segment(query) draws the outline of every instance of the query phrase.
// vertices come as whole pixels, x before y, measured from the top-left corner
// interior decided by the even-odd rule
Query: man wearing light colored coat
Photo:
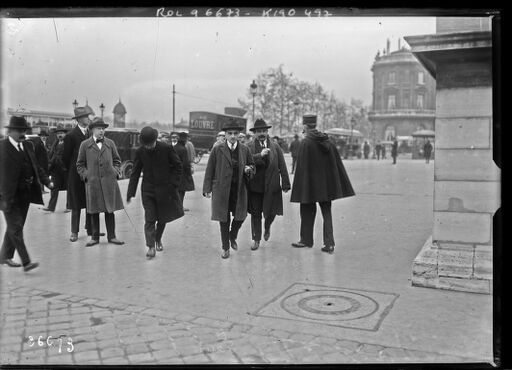
[[[86,199],[86,212],[91,215],[92,234],[91,240],[85,245],[89,247],[99,243],[99,213],[105,213],[105,218],[108,242],[120,245],[125,243],[116,238],[115,231],[115,222],[114,211],[124,209],[121,195],[117,180],[121,165],[121,161],[115,143],[104,136],[105,128],[109,126],[100,118],[95,118],[89,126],[93,134],[89,139],[85,140],[81,143],[76,164],[78,173],[83,181],[85,181]]]

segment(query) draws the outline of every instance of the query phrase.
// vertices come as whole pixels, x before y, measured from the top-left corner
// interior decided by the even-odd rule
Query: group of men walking
[[[331,209],[332,200],[355,195],[337,150],[326,135],[316,130],[316,115],[304,116],[304,137],[294,149],[296,168],[292,187],[281,147],[267,136],[270,125],[258,118],[251,129],[255,138],[245,145],[239,141],[242,128],[233,120],[222,128],[225,138],[212,147],[206,168],[202,192],[212,203],[212,220],[219,222],[222,247],[222,258],[229,258],[230,249],[237,250],[238,233],[247,215],[251,215],[252,250],[259,249],[262,236],[267,241],[270,237],[272,223],[277,215],[283,215],[283,193],[292,190],[290,201],[300,203],[300,240],[291,246],[300,248],[313,246],[313,227],[318,202],[324,219],[324,252],[334,252],[334,242]],[[114,212],[124,208],[118,182],[121,162],[115,143],[105,136],[106,123],[100,118],[91,119],[92,112],[86,107],[76,107],[74,113],[77,124],[69,133],[62,126],[56,129],[57,139],[50,149],[49,164],[53,182],[38,164],[32,143],[25,141],[25,132],[31,128],[23,117],[11,117],[7,138],[0,141],[0,172],[10,176],[0,176],[0,208],[5,214],[7,229],[0,253],[0,263],[13,267],[22,266],[13,261],[14,250],[19,252],[25,272],[39,265],[30,260],[23,238],[23,228],[30,203],[42,204],[42,183],[53,191],[47,210],[54,211],[59,190],[67,189],[67,208],[71,210],[71,242],[77,242],[80,226],[81,210],[85,208],[85,228],[90,238],[86,247],[95,246],[105,234],[100,232],[99,214],[104,213],[108,243],[120,245],[125,243],[116,237]],[[136,151],[133,170],[129,181],[126,200],[128,204],[135,195],[142,172],[141,198],[144,211],[144,231],[148,258],[152,258],[163,249],[162,237],[166,224],[184,216],[183,200],[185,192],[194,189],[191,160],[186,144],[186,134],[176,134],[177,142],[168,144],[158,140],[158,131],[150,127],[143,127],[139,137],[141,145]]]
[[[340,157],[327,135],[316,130],[317,116],[307,115],[303,117],[304,137],[297,149],[295,176],[292,188],[282,150],[279,145],[268,139],[268,129],[272,127],[261,119],[256,120],[251,130],[255,137],[247,146],[238,142],[239,134],[243,129],[233,121],[222,127],[226,138],[225,142],[220,141],[213,146],[206,168],[203,186],[203,196],[212,199],[212,221],[219,221],[222,247],[221,258],[229,258],[231,249],[238,250],[237,240],[238,232],[248,214],[251,215],[252,250],[259,249],[262,233],[262,220],[264,220],[264,229],[263,238],[267,241],[270,237],[271,225],[277,215],[283,215],[283,202],[282,193],[291,190],[291,202],[300,203],[301,224],[300,229],[300,241],[291,244],[295,248],[314,247],[313,230],[317,207],[316,203],[320,204],[324,221],[323,252],[333,253],[335,244],[334,240],[331,209],[331,202],[336,199],[353,196],[354,192]]]

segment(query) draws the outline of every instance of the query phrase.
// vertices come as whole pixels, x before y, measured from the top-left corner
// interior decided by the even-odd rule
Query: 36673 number
[[[63,344],[64,346],[65,344],[67,352],[74,352],[74,347],[72,338],[68,337],[63,340],[63,336],[55,337],[55,338],[51,336],[45,337],[41,335],[36,339],[32,336],[28,336],[28,343],[30,347],[31,347],[37,344],[40,347],[48,346],[49,347],[58,347],[58,353],[62,353]]]

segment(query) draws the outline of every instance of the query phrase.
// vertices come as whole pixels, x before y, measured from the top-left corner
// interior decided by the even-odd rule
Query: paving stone
[[[266,359],[259,355],[247,355],[249,356],[244,356],[240,358],[241,362],[245,364],[257,364],[268,363],[268,361]]]
[[[113,329],[108,329],[110,330],[103,330],[99,332],[96,332],[96,338],[99,340],[107,339],[116,338],[118,337],[117,330]]]
[[[311,341],[315,338],[315,336],[307,334],[298,333],[294,333],[288,338],[290,339],[307,343]]]
[[[91,350],[95,350],[99,348],[100,348],[97,343],[98,342],[81,342],[79,343],[74,343],[75,351],[79,352],[83,352]]]
[[[79,335],[90,334],[92,335],[93,333],[92,328],[89,326],[82,326],[80,327],[75,327],[70,329],[71,334],[76,336]]]
[[[315,337],[311,342],[311,343],[316,344],[320,344],[320,345],[324,344],[333,345],[338,341],[336,338],[326,337]]]
[[[272,329],[262,327],[258,327],[252,326],[254,327],[250,328],[247,332],[252,334],[263,335],[271,335]]]
[[[206,363],[210,363],[212,362],[208,357],[201,353],[199,354],[189,356],[185,356],[182,358],[185,363],[188,364]]]
[[[154,361],[154,359],[150,353],[140,353],[136,354],[128,355],[128,360],[129,360],[131,364],[136,364],[140,363],[144,361]]]
[[[61,322],[59,323],[52,323],[48,324],[48,331],[52,332],[59,331],[64,331],[71,332],[72,330],[72,326],[71,322]]]
[[[158,350],[170,348],[172,349],[176,347],[175,346],[174,343],[169,340],[165,339],[161,339],[163,340],[157,340],[149,342],[149,344],[150,348],[154,350]]]
[[[360,346],[361,345],[359,342],[346,340],[338,340],[336,344],[336,347],[342,348],[350,350],[350,352],[356,352]]]
[[[129,360],[123,357],[111,357],[113,358],[109,358],[102,360],[102,364],[107,365],[127,365],[130,363]]]
[[[257,348],[251,344],[246,344],[238,345],[240,344],[235,344],[231,347],[231,351],[241,358],[245,356],[252,355],[259,355],[259,352]]]
[[[0,353],[0,363],[5,365],[10,364],[17,364],[19,361],[19,351],[12,351],[2,350]]]
[[[147,341],[147,340],[145,336],[141,334],[138,335],[126,336],[121,337],[121,341],[125,344],[130,344],[143,343]]]
[[[264,354],[264,358],[268,363],[275,364],[292,363],[292,360],[290,356],[284,352],[280,351],[275,351],[273,352],[269,352]]]
[[[5,344],[1,345],[1,348],[0,353],[5,352],[20,352],[22,348],[22,345],[21,343],[13,343],[9,344]],[[23,344],[24,347],[26,345],[24,344]]]
[[[167,359],[180,356],[179,352],[178,352],[171,348],[166,348],[168,349],[161,349],[153,351],[152,352],[153,357],[157,360]],[[182,360],[181,363],[183,362]]]
[[[186,336],[190,336],[192,333],[187,330],[170,330],[172,331],[167,331],[167,334],[169,338],[175,339]]]
[[[339,364],[348,363],[352,363],[353,359],[352,358],[340,353],[330,353],[332,354],[327,354],[322,356],[322,363],[335,363]]]
[[[99,362],[99,354],[97,350],[90,350],[92,351],[78,352],[74,352],[74,358],[77,363],[79,363],[82,361],[94,360],[98,360]]]
[[[143,353],[146,353],[151,351],[149,347],[149,346],[144,343],[133,343],[125,346],[125,350],[128,355]]]
[[[384,348],[382,352],[381,351],[381,356],[384,358],[401,359],[405,359],[409,358],[407,353],[404,349],[400,348],[395,348],[387,347],[389,348]]]
[[[223,351],[221,352],[216,352],[207,354],[207,356],[211,359],[213,363],[218,364],[238,364],[242,362],[230,351]]]
[[[123,349],[118,347],[113,347],[111,348],[102,348],[100,351],[101,358],[103,359],[115,357],[121,357],[125,356],[125,353]]]
[[[99,348],[101,349],[113,347],[118,347],[122,346],[119,339],[117,337],[115,338],[99,340],[97,341],[98,347]]]
[[[290,332],[282,330],[274,329],[269,334],[277,338],[291,338],[289,337],[293,334]]]
[[[362,344],[358,351],[364,353],[379,353],[386,348],[384,347],[379,345],[367,344]]]
[[[50,324],[57,323],[62,323],[64,322],[71,323],[71,317],[68,315],[64,315],[66,316],[51,316],[47,318],[47,322]]]
[[[196,319],[197,317],[186,313],[182,313],[175,316],[174,319],[178,321],[186,321],[190,322]]]
[[[155,341],[164,340],[168,340],[168,334],[163,329],[162,331],[154,332],[145,335],[145,336],[148,340],[149,341]]]

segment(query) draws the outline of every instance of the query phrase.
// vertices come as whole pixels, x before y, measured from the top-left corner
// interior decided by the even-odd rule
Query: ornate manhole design
[[[398,294],[372,291],[366,291],[343,288],[327,287],[319,285],[295,283],[257,311],[254,315],[259,316],[305,321],[350,328],[365,330],[376,331],[398,297]]]

